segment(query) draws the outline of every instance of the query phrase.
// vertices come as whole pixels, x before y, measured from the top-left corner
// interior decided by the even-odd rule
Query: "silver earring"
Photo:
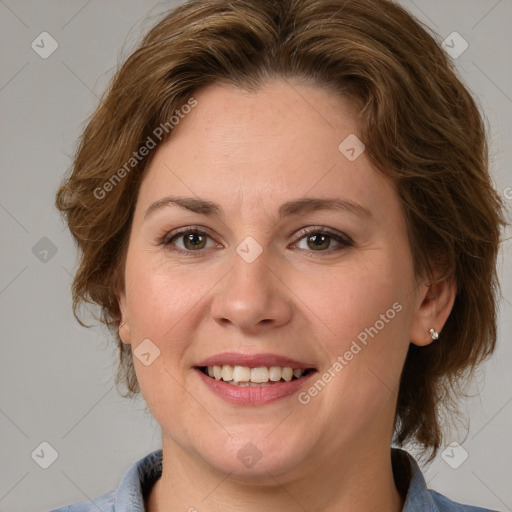
[[[431,335],[432,340],[436,341],[439,337],[439,333],[432,328],[429,330],[429,334]]]

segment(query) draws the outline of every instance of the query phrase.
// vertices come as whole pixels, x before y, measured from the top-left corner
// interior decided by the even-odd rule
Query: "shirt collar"
[[[144,500],[154,483],[160,478],[162,471],[162,461],[163,453],[161,449],[151,453],[131,466],[123,477],[115,493],[114,508],[114,512],[145,512]]]
[[[162,449],[151,453],[131,466],[123,477],[115,493],[114,512],[144,512],[144,500],[154,483],[160,478],[162,471]],[[405,501],[402,512],[437,512],[438,510],[431,495],[428,491],[424,477],[415,459],[406,451],[396,448],[391,448],[393,470],[398,487],[400,481],[404,487]]]
[[[402,512],[415,512],[419,511],[426,512],[437,512],[438,509],[432,497],[432,494],[428,491],[426,482],[416,460],[406,451],[396,448],[392,448],[392,457],[393,471],[398,488],[400,486],[398,483],[401,478],[405,489],[405,500]]]

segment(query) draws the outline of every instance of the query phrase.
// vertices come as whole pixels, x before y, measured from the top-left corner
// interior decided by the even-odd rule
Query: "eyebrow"
[[[338,198],[302,198],[289,201],[281,205],[278,211],[278,215],[280,220],[286,217],[304,214],[309,214],[318,211],[341,211],[353,214],[362,217],[371,218],[372,214],[370,210],[363,206],[350,200]],[[146,210],[144,216],[144,220],[146,220],[159,210],[175,205],[195,213],[222,218],[223,211],[221,207],[216,203],[198,198],[188,197],[167,196],[152,203]]]

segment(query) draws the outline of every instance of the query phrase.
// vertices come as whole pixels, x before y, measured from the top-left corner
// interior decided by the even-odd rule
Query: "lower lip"
[[[264,405],[295,394],[300,390],[315,372],[310,372],[306,376],[287,382],[280,382],[264,386],[246,386],[242,387],[230,384],[207,376],[200,369],[195,369],[199,376],[208,388],[216,395],[233,404],[245,406],[255,406]]]

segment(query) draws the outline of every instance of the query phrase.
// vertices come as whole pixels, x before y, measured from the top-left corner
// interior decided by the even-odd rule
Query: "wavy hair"
[[[454,278],[458,287],[454,306],[442,332],[442,341],[422,348],[411,344],[401,378],[395,418],[395,442],[416,441],[434,456],[442,443],[442,411],[456,412],[457,391],[479,363],[493,352],[496,341],[497,276],[496,262],[503,220],[502,203],[492,185],[488,168],[488,150],[485,126],[474,99],[459,79],[453,64],[440,46],[439,39],[397,3],[387,0],[192,0],[167,13],[145,36],[139,46],[121,65],[82,134],[73,165],[57,193],[56,204],[65,217],[79,250],[80,261],[72,286],[75,317],[81,304],[91,303],[99,306],[99,320],[112,330],[120,352],[116,383],[126,385],[126,397],[139,393],[130,347],[123,344],[117,334],[120,312],[114,287],[122,275],[133,211],[142,177],[153,152],[141,151],[149,138],[187,103],[194,91],[219,81],[256,91],[268,78],[299,79],[327,88],[353,103],[358,108],[358,126],[372,165],[395,182],[406,219],[416,275],[433,276],[436,269]],[[172,129],[167,129],[160,143],[172,136]],[[108,199],[100,197],[108,188]]]

